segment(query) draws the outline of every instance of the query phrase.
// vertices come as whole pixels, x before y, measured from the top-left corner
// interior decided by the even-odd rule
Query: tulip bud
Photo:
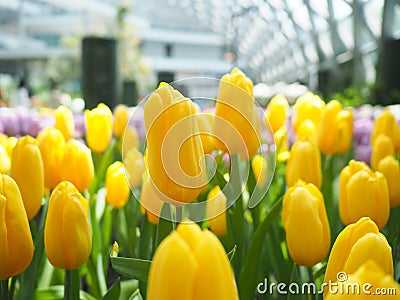
[[[5,174],[9,172],[11,167],[11,160],[7,153],[7,152],[3,145],[0,145],[0,172],[1,174]]]
[[[37,138],[39,142],[39,146],[43,162],[44,169],[45,183],[45,187],[51,189],[55,187],[61,180],[61,171],[62,161],[64,153],[65,140],[61,132],[57,129],[53,127],[48,127],[41,131]]]
[[[5,141],[4,146],[11,161],[12,157],[12,153],[15,146],[18,140],[18,138],[11,136]]]
[[[222,143],[218,143],[218,147],[223,147],[219,150],[228,151],[230,155],[235,154],[240,154],[243,158],[248,159],[256,153],[260,146],[260,119],[259,121],[257,110],[253,96],[253,83],[245,74],[235,67],[230,73],[224,75],[220,82],[217,99],[215,113],[216,119],[214,125],[214,132],[216,137],[220,139]],[[223,145],[224,143],[229,143],[229,146]]]
[[[286,239],[290,255],[297,264],[310,267],[323,260],[328,253],[330,245],[330,229],[323,197],[320,191],[312,184],[307,184],[299,179],[295,185],[289,188],[285,194],[283,202],[282,219],[286,234]]]
[[[142,180],[142,187],[140,196],[140,200],[142,211],[147,217],[148,221],[154,224],[157,224],[159,219],[163,205],[164,202],[162,200],[159,196],[150,178],[148,171],[147,170],[143,173]]]
[[[389,217],[390,207],[389,197],[387,183],[385,178],[380,172],[374,172],[363,162],[358,162],[353,160],[341,171],[339,185],[339,210],[342,221],[346,225],[353,223],[362,217],[370,217],[378,226],[381,230],[385,225]]]
[[[70,109],[66,107],[61,105],[55,110],[55,128],[59,130],[63,135],[65,140],[68,141],[74,134],[75,126],[74,121],[73,114]]]
[[[209,219],[209,226],[211,230],[218,236],[223,236],[227,234],[226,212],[227,198],[222,192],[219,186],[217,185],[210,191],[207,197],[208,202],[207,203],[207,215]]]
[[[150,268],[147,292],[147,300],[176,300],[179,293],[179,299],[195,300],[215,300],[225,299],[234,300],[239,299],[232,270],[230,264],[223,247],[216,236],[207,230],[201,231],[200,227],[194,223],[183,223],[178,226],[177,230],[172,232],[169,236],[164,239],[157,249]]]
[[[307,140],[298,140],[292,147],[290,154],[290,157],[287,163],[286,176],[286,182],[289,187],[295,184],[296,181],[300,179],[307,183],[311,183],[320,189],[322,180],[321,165],[321,160],[320,153],[316,145],[311,142]]]
[[[336,151],[339,138],[338,133],[338,126],[337,119],[339,114],[342,109],[341,104],[336,100],[331,100],[326,106],[324,111],[322,112],[321,119],[319,126],[318,139],[318,144],[320,151],[326,155],[334,154]]]
[[[201,133],[200,135],[203,148],[205,154],[209,154],[211,153],[216,149],[219,142],[213,135],[213,131],[215,116],[212,112],[205,112],[201,113],[199,110],[198,114],[197,119],[199,131]]]
[[[128,108],[126,105],[120,104],[115,107],[113,114],[114,118],[114,124],[113,128],[114,136],[120,138],[122,137],[124,133],[128,123],[129,117],[129,113]]]
[[[127,126],[126,128],[122,146],[122,151],[123,155],[127,155],[128,152],[133,148],[138,148],[140,144],[139,136],[137,131],[135,127],[131,126]]]
[[[318,144],[318,131],[316,125],[309,119],[305,119],[300,125],[297,130],[296,135],[297,140],[306,140],[306,139],[314,143],[314,144]]]
[[[130,194],[130,190],[125,174],[125,169],[123,163],[119,161],[116,161],[107,168],[106,175],[105,183],[106,189],[106,202],[116,208],[120,208],[124,206],[128,200]]]
[[[34,246],[26,213],[19,189],[14,180],[10,176],[0,174],[0,236],[1,244],[0,267],[0,280],[4,280],[21,273],[28,267],[32,260],[34,251]]]
[[[348,110],[343,110],[339,113],[337,118],[338,128],[338,142],[336,146],[337,150],[337,152],[342,153],[344,153],[349,150],[350,147],[352,143],[353,137],[353,131],[354,117],[352,111],[347,109]]]
[[[348,274],[354,273],[362,264],[369,260],[374,260],[382,269],[388,275],[393,276],[393,265],[391,248],[384,235],[380,233],[378,228],[374,222],[368,217],[363,217],[353,224],[348,225],[338,236],[331,250],[326,270],[324,282],[335,282],[339,272],[344,272]]]
[[[267,160],[260,154],[256,154],[253,158],[251,162],[252,169],[256,180],[256,183],[257,187],[261,188],[265,186],[267,178],[267,167],[268,169]]]
[[[189,99],[185,98],[177,91],[167,84],[162,84],[149,98],[144,109],[144,118],[147,135],[147,141],[149,172],[151,179],[161,193],[165,196],[165,200],[175,204],[176,202],[185,203],[189,203],[196,199],[203,189],[207,182],[207,177],[204,159],[201,159],[204,155],[201,139],[198,133],[198,127],[196,117],[196,109],[194,103]]]
[[[272,98],[268,104],[268,105],[265,112],[265,120],[263,121],[268,121],[271,127],[273,133],[274,133],[282,127],[286,121],[287,113],[289,106],[288,102],[286,98],[283,94],[277,94],[276,96]],[[265,126],[268,128],[267,124]]]
[[[42,200],[44,193],[44,170],[42,158],[37,140],[29,136],[26,136],[19,139],[13,151],[12,165],[10,175],[16,182],[19,188],[27,215],[28,219],[31,220],[38,212],[41,206]]]
[[[278,154],[277,159],[278,161],[283,162],[287,161],[290,155],[289,148],[289,139],[287,130],[286,126],[283,126],[273,134],[274,138],[277,149]]]
[[[126,171],[127,178],[130,186],[133,189],[139,186],[141,182],[143,172],[146,170],[145,163],[142,153],[137,149],[135,148],[131,148],[131,150],[129,150],[124,158],[124,163]]]
[[[371,161],[371,167],[376,171],[379,161],[388,155],[394,156],[395,154],[395,149],[392,140],[387,136],[382,134],[375,138],[372,144]]]
[[[94,177],[94,167],[93,163],[91,150],[83,143],[75,139],[70,139],[65,145],[63,158],[61,164],[61,179],[64,181],[69,181],[81,192],[89,188],[91,184]]]
[[[73,184],[67,181],[63,181],[56,186],[50,197],[48,211],[46,219],[44,235],[44,243],[47,256],[51,264],[55,267],[61,269],[71,270],[79,268],[88,258],[90,254],[92,245],[92,235],[88,218],[88,202],[79,192]]]
[[[373,130],[371,136],[371,144],[373,144],[376,139],[382,134],[387,136],[391,139],[394,146],[398,152],[400,149],[400,130],[396,120],[394,116],[389,109],[385,109],[375,120]]]
[[[388,188],[390,203],[390,205],[392,208],[400,205],[400,166],[399,162],[393,156],[389,155],[378,162],[377,171],[381,172],[385,177],[388,184]]]
[[[323,100],[319,97],[310,92],[308,92],[298,98],[295,103],[293,107],[292,123],[293,129],[297,134],[298,129],[303,122],[308,119],[314,124],[316,128],[318,128],[322,113],[325,108],[325,104]]]
[[[328,293],[324,299],[329,300],[344,300],[367,299],[369,295],[371,299],[378,300],[398,300],[400,293],[400,286],[393,278],[393,277],[385,273],[379,265],[374,260],[369,260],[364,263],[352,274],[350,274],[345,282],[336,282],[338,288],[342,284],[350,293],[337,293],[338,289],[332,291],[332,293]],[[354,289],[355,293],[350,292]],[[379,288],[379,294],[377,292]]]
[[[108,106],[100,102],[97,107],[91,110],[85,110],[86,139],[87,143],[89,147],[93,151],[97,153],[101,153],[105,151],[109,145],[112,137],[113,124],[112,117],[112,113]]]

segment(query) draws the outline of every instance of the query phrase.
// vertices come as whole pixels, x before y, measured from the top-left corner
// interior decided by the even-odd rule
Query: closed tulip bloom
[[[141,207],[143,214],[146,214],[148,221],[154,224],[158,224],[159,216],[161,213],[162,207],[164,203],[156,191],[156,189],[153,184],[149,175],[147,169],[142,176],[142,186],[141,190],[140,199]]]
[[[74,119],[72,111],[68,108],[62,105],[55,110],[55,128],[61,131],[66,141],[68,141],[72,136],[73,138],[75,128]]]
[[[227,151],[230,155],[235,154],[240,154],[243,158],[247,159],[251,157],[256,153],[260,146],[260,123],[253,95],[253,83],[243,72],[235,67],[231,72],[224,75],[220,82],[217,98],[215,113],[216,119],[214,125],[214,134],[223,142],[229,145],[223,145],[220,150]],[[221,147],[222,143],[217,146]]]
[[[129,150],[124,158],[124,163],[126,171],[128,182],[131,188],[133,189],[139,186],[141,182],[143,173],[146,170],[144,158],[142,154],[139,150],[135,148],[131,148],[131,150]]]
[[[341,153],[345,153],[346,152],[350,149],[353,139],[353,131],[354,117],[352,111],[348,109],[344,110],[342,110],[338,115],[337,119],[338,127],[338,140],[336,148],[337,152]]]
[[[0,267],[0,280],[4,280],[21,273],[28,267],[32,260],[34,251],[34,246],[26,213],[19,189],[14,180],[10,176],[0,174],[0,236],[1,244]]]
[[[277,149],[278,154],[277,159],[278,161],[283,162],[287,161],[290,155],[289,148],[289,137],[286,126],[283,126],[273,134],[274,138]]]
[[[106,175],[105,183],[106,191],[106,202],[116,208],[120,208],[124,206],[128,200],[130,194],[130,190],[125,174],[125,169],[123,163],[119,161],[116,161],[107,168]]]
[[[209,224],[210,230],[214,232],[218,236],[222,236],[226,235],[227,231],[226,215],[227,205],[227,198],[222,192],[219,186],[217,185],[210,191],[207,197],[207,216],[209,220]]]
[[[12,153],[15,146],[18,140],[18,138],[11,136],[5,141],[4,146],[8,155],[11,160],[12,158]]]
[[[2,145],[0,145],[0,172],[1,174],[5,174],[9,172],[11,167],[11,160],[7,153],[7,152],[4,146]]]
[[[339,140],[338,124],[337,122],[338,116],[342,108],[341,104],[336,100],[332,100],[325,106],[325,110],[322,112],[321,119],[319,126],[318,139],[318,144],[320,151],[326,155],[329,155],[335,153],[337,149],[338,140]]]
[[[138,148],[140,144],[140,141],[138,133],[135,127],[131,126],[127,126],[125,131],[125,135],[123,136],[122,151],[123,155],[127,155],[128,152],[133,148]]]
[[[384,176],[379,172],[374,172],[363,162],[358,162],[353,160],[341,171],[339,183],[339,210],[342,221],[346,225],[353,223],[362,217],[370,217],[378,226],[381,230],[385,225],[389,217],[390,207],[389,196],[387,182]]]
[[[61,171],[62,163],[64,152],[65,141],[64,137],[61,132],[57,129],[53,127],[48,127],[40,132],[37,138],[39,142],[39,147],[42,157],[44,169],[45,183],[45,187],[50,189],[54,188],[57,184],[61,182]]]
[[[256,180],[256,183],[257,187],[261,188],[265,186],[267,178],[267,170],[268,166],[267,161],[261,154],[256,154],[253,158],[251,162],[252,169]]]
[[[29,136],[26,136],[19,139],[13,151],[13,157],[10,175],[16,182],[19,188],[27,215],[28,219],[31,220],[38,212],[41,206],[42,200],[44,193],[44,170],[42,158],[37,140]]]
[[[393,265],[391,248],[384,235],[380,233],[376,224],[369,217],[363,217],[356,222],[347,226],[338,236],[331,250],[325,275],[324,282],[336,282],[338,272],[344,272],[349,275],[353,273],[368,260],[373,260],[382,268],[383,272],[393,277]]]
[[[232,269],[223,247],[216,236],[207,230],[201,231],[200,227],[194,223],[183,223],[178,226],[177,230],[173,232],[161,242],[155,253],[150,269],[147,292],[147,300],[174,300],[178,299],[193,300],[216,300],[225,299],[234,300],[239,299]]]
[[[196,118],[196,108],[193,102],[189,99],[184,97],[177,91],[167,84],[162,83],[158,89],[149,97],[144,109],[144,118],[147,136],[148,166],[150,177],[157,188],[165,197],[165,201],[169,201],[173,203],[189,203],[196,199],[203,189],[207,182],[207,177],[204,159],[200,159],[204,156],[204,154]]]
[[[267,106],[265,113],[265,120],[268,121],[271,127],[273,133],[274,133],[282,127],[286,121],[287,113],[289,106],[288,102],[286,98],[283,94],[279,94],[277,95],[271,99]],[[267,124],[266,127],[268,128]]]
[[[197,119],[202,144],[204,153],[209,154],[216,149],[219,142],[213,135],[213,131],[215,116],[212,112],[198,112]]]
[[[91,110],[85,110],[86,141],[88,145],[91,150],[97,153],[101,153],[105,151],[109,145],[112,137],[113,124],[112,113],[108,106],[100,102],[97,107]]]
[[[122,138],[123,135],[127,126],[129,118],[129,113],[128,108],[126,105],[120,104],[115,107],[115,108],[113,112],[114,120],[113,132],[115,137]]]
[[[301,179],[306,182],[313,184],[320,189],[322,181],[321,164],[321,160],[320,153],[317,146],[313,143],[307,140],[298,140],[292,147],[289,159],[287,163],[286,176],[286,183],[289,187],[295,184],[297,180]]]
[[[306,140],[306,139],[316,144],[318,144],[318,130],[316,126],[311,119],[305,119],[300,125],[297,130],[296,135],[296,139],[299,140]]]
[[[371,136],[371,144],[373,144],[376,139],[382,134],[387,136],[391,139],[396,151],[400,151],[400,130],[396,120],[394,116],[389,109],[385,109],[375,120],[373,130]]]
[[[293,129],[297,134],[298,129],[303,122],[308,119],[314,124],[317,129],[321,119],[322,113],[325,108],[325,104],[323,100],[319,97],[310,92],[308,92],[298,98],[295,103],[293,107],[292,123]]]
[[[390,198],[390,205],[392,208],[400,205],[400,166],[399,161],[392,156],[388,155],[379,162],[377,167],[377,171],[381,172],[385,177],[388,184],[389,200]]]
[[[295,185],[288,189],[285,194],[283,202],[282,219],[286,234],[286,239],[290,255],[297,264],[310,267],[323,260],[328,253],[330,245],[330,230],[323,197],[321,193],[315,185],[306,183],[302,181],[297,181]]]
[[[357,300],[355,299],[363,300],[369,298],[376,300],[400,300],[400,286],[393,278],[393,277],[385,273],[379,265],[374,260],[368,260],[359,267],[354,273],[349,275],[346,282],[342,283],[346,289],[346,285],[354,287],[358,285],[359,289],[354,288],[355,291],[360,291],[360,293],[351,293],[352,289],[349,288],[350,293],[344,293],[336,292],[328,293],[324,299],[329,300]],[[337,283],[338,288],[341,283]]]
[[[70,139],[65,145],[64,149],[64,153],[61,165],[62,165],[61,172],[61,179],[64,181],[69,181],[81,192],[89,188],[91,184],[94,177],[94,167],[93,163],[91,150],[83,143],[75,139]]]
[[[56,186],[50,197],[48,211],[46,219],[44,235],[44,243],[47,256],[51,264],[55,267],[61,269],[70,270],[77,269],[86,262],[90,254],[92,245],[92,235],[88,218],[88,201],[83,197],[72,183],[64,181]]]
[[[382,134],[377,137],[372,144],[371,159],[371,167],[376,171],[379,161],[388,155],[394,156],[395,154],[395,149],[393,143],[393,141],[387,136]]]

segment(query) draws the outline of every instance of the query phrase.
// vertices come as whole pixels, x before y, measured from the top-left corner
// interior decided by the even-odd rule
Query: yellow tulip
[[[11,167],[11,160],[7,153],[7,151],[3,145],[0,145],[0,172],[1,174],[5,174],[9,172]]]
[[[130,194],[130,190],[125,174],[125,169],[123,163],[119,161],[116,161],[107,168],[106,175],[105,183],[106,191],[106,202],[116,208],[120,208],[124,206],[128,200]]]
[[[204,155],[201,139],[198,133],[198,127],[196,117],[196,108],[193,102],[189,99],[185,98],[177,91],[167,84],[162,83],[158,89],[149,97],[144,109],[144,118],[147,135],[147,142],[149,173],[152,180],[155,185],[164,196],[165,200],[175,204],[189,203],[196,199],[203,189],[207,182],[207,177],[204,159],[201,159]]]
[[[376,300],[400,300],[400,286],[393,278],[393,277],[385,273],[379,265],[374,260],[368,260],[359,267],[354,273],[349,275],[346,281],[336,282],[336,288],[332,288],[332,293],[327,292],[326,300],[353,300],[357,299],[361,300],[370,298]],[[342,284],[344,293],[339,292]],[[348,289],[349,293],[346,292]]]
[[[125,157],[124,158],[124,163],[126,171],[127,178],[130,186],[133,189],[139,186],[141,182],[143,173],[146,170],[145,163],[142,153],[136,148],[131,148],[127,153]]]
[[[0,144],[4,146],[6,143],[8,138],[9,138],[6,134],[2,133],[0,133]]]
[[[113,128],[114,136],[119,137],[117,138],[122,138],[123,135],[127,126],[129,119],[129,113],[128,108],[125,104],[120,104],[115,107],[115,108],[113,112],[114,120],[114,124]]]
[[[318,139],[318,144],[320,151],[326,155],[329,155],[335,153],[337,149],[338,139],[339,138],[338,133],[338,124],[337,122],[338,116],[342,108],[341,104],[336,100],[332,100],[325,106],[325,110],[322,112],[321,119],[319,126]]]
[[[390,203],[390,205],[392,208],[400,205],[400,166],[399,162],[393,156],[389,155],[378,162],[377,171],[381,172],[385,177],[388,184],[388,188]]]
[[[381,134],[374,140],[372,144],[371,159],[371,167],[376,171],[379,161],[388,155],[394,156],[395,154],[395,149],[393,143],[393,142],[388,136]]]
[[[220,82],[217,99],[215,113],[216,118],[214,124],[214,135],[224,143],[220,143],[216,146],[223,147],[219,150],[228,151],[230,155],[235,154],[239,154],[244,158],[248,159],[256,153],[260,146],[260,119],[259,121],[257,110],[253,96],[253,83],[243,72],[236,68],[229,73],[224,75]],[[228,142],[228,146],[223,144]]]
[[[160,216],[163,204],[164,203],[157,193],[155,188],[150,178],[148,171],[147,170],[143,173],[142,180],[142,185],[140,197],[141,208],[143,213],[146,214],[148,221],[154,224],[157,224]]]
[[[289,147],[289,138],[286,126],[283,126],[273,134],[276,146],[277,146],[277,154],[278,152],[277,160],[281,162],[284,162],[288,160],[290,156]]]
[[[331,250],[326,270],[324,282],[335,282],[339,272],[344,272],[347,274],[352,274],[362,265],[369,260],[374,260],[382,269],[388,275],[393,276],[393,265],[391,248],[384,235],[380,233],[376,224],[369,217],[363,217],[353,224],[348,225],[338,236]]]
[[[306,182],[313,184],[320,189],[322,180],[321,164],[321,160],[320,153],[317,146],[313,143],[308,140],[298,140],[292,147],[289,159],[287,163],[286,174],[286,183],[289,187],[295,184],[297,180],[301,179]]]
[[[330,245],[330,229],[325,207],[323,196],[316,186],[312,184],[307,184],[299,179],[295,185],[289,188],[285,194],[283,202],[282,219],[286,234],[286,239],[290,255],[297,264],[310,267],[323,260],[328,253]]]
[[[309,139],[307,140],[314,142],[312,143],[318,144],[318,131],[316,125],[309,119],[305,119],[300,125],[297,130],[296,135],[296,139],[298,140],[302,140]]]
[[[217,149],[217,146],[219,142],[213,135],[213,131],[215,116],[212,112],[203,112],[203,113],[199,111],[197,117],[198,126],[203,147],[204,152],[205,154],[209,154],[213,151]]]
[[[264,121],[268,121],[272,130],[273,134],[274,133],[282,127],[286,121],[287,113],[289,106],[288,102],[286,98],[283,94],[278,94],[270,100],[265,111],[265,117]],[[268,128],[270,126],[264,125]]]
[[[55,111],[55,128],[61,131],[66,141],[68,141],[72,136],[73,138],[75,127],[74,120],[72,111],[68,108],[62,105],[57,107]]]
[[[113,123],[112,117],[112,113],[108,106],[100,102],[97,107],[91,110],[85,110],[86,139],[88,145],[91,150],[97,153],[101,153],[105,151],[109,145],[112,137]]]
[[[239,299],[232,269],[223,247],[216,236],[207,230],[201,231],[200,227],[194,223],[183,223],[178,226],[177,230],[164,239],[157,249],[150,268],[147,292],[147,300],[174,300],[178,299],[193,300],[217,300],[225,299],[234,300]]]
[[[394,116],[389,109],[385,109],[375,120],[373,130],[371,136],[371,144],[373,144],[376,139],[382,134],[387,136],[391,139],[394,146],[397,151],[400,151],[400,130],[396,120]]]
[[[72,183],[64,181],[56,186],[50,197],[48,211],[46,219],[44,235],[44,243],[47,256],[51,264],[56,268],[70,270],[76,269],[86,262],[90,254],[92,245],[92,235],[88,218],[88,201],[83,197]]]
[[[19,139],[13,151],[12,165],[10,175],[16,182],[19,188],[27,215],[28,219],[32,219],[38,212],[41,206],[42,200],[44,193],[44,170],[42,158],[37,140],[29,136],[26,136]]]
[[[15,146],[18,140],[18,138],[11,136],[5,141],[4,146],[10,159],[12,159],[12,153]]]
[[[222,192],[219,186],[217,185],[210,191],[207,197],[208,202],[207,203],[207,216],[209,220],[209,224],[210,230],[214,232],[218,236],[222,236],[226,235],[227,231],[226,215],[227,205],[227,198]]]
[[[0,236],[1,244],[0,267],[0,280],[4,280],[21,273],[28,267],[32,260],[34,251],[34,246],[26,213],[19,189],[14,180],[10,176],[0,174]]]
[[[378,172],[374,172],[363,162],[358,162],[353,160],[341,171],[339,185],[339,210],[342,221],[346,225],[356,222],[360,217],[370,217],[378,226],[381,230],[385,225],[389,217],[390,209],[390,205],[387,182],[384,176]]]
[[[353,140],[353,131],[354,117],[352,111],[348,109],[344,110],[342,110],[338,115],[337,119],[338,129],[338,142],[336,146],[336,150],[340,153],[344,153],[349,150]]]
[[[251,162],[252,169],[255,176],[256,182],[257,187],[261,188],[265,186],[267,178],[267,167],[268,169],[267,160],[260,154],[256,154],[253,158]]]
[[[297,134],[298,129],[303,122],[308,119],[314,124],[316,128],[318,128],[322,114],[325,108],[325,104],[323,100],[319,97],[310,92],[308,92],[298,98],[295,103],[293,107],[292,123],[293,129]]]
[[[39,146],[42,157],[44,169],[45,183],[45,187],[51,189],[55,187],[61,180],[61,169],[64,152],[65,141],[64,137],[61,132],[57,129],[53,127],[48,127],[40,132],[37,138],[39,142]]]
[[[123,155],[127,155],[128,152],[133,148],[138,148],[140,144],[139,134],[138,133],[135,127],[131,126],[127,126],[126,128],[124,138],[123,136],[122,151]]]
[[[93,163],[91,150],[83,143],[75,139],[70,139],[65,145],[63,158],[61,164],[61,179],[64,181],[68,181],[75,185],[76,188],[81,192],[89,188],[91,184],[94,177],[94,167]]]

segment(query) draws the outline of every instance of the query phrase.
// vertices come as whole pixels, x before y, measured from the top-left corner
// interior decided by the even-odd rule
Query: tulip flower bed
[[[113,112],[104,104],[75,115],[66,107],[34,113],[23,109],[8,109],[0,112],[3,134],[0,138],[0,282],[0,299],[124,299],[175,300],[202,299],[206,300],[303,299],[400,299],[400,180],[400,129],[393,108],[381,110],[374,115],[361,108],[345,108],[336,100],[325,102],[310,92],[300,97],[291,106],[283,95],[275,96],[264,109],[254,101],[252,82],[238,68],[214,82],[218,85],[217,101],[186,99],[173,84],[163,84],[136,108],[118,105]]]

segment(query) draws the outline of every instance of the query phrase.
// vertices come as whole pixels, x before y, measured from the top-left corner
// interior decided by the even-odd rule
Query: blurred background
[[[400,0],[148,0],[0,0],[0,98],[3,106],[12,106],[15,95],[24,89],[29,98],[28,106],[55,106],[59,103],[67,104],[74,99],[85,99],[78,104],[90,108],[103,101],[112,107],[121,102],[133,106],[155,88],[160,81],[168,82],[194,76],[209,76],[219,78],[234,67],[242,69],[255,82],[255,95],[263,105],[275,94],[284,93],[290,100],[310,90],[328,99],[334,98],[355,106],[365,103],[392,104],[400,100]],[[187,95],[216,95],[212,87],[182,83],[182,91]]]

